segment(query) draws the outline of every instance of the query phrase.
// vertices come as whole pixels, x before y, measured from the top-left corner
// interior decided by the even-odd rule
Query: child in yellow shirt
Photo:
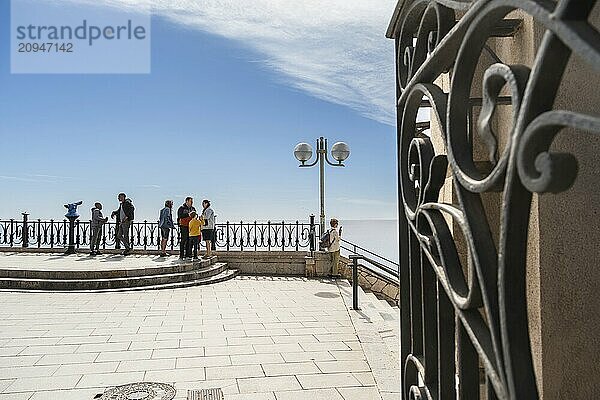
[[[201,233],[202,221],[198,217],[196,212],[194,210],[189,214],[191,218],[189,222],[189,233],[190,241],[192,249],[193,259],[198,259],[199,244],[201,240]]]

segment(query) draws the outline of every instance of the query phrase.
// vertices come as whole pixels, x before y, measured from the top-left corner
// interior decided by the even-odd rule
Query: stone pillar
[[[314,252],[315,266],[315,272],[316,276],[320,277],[327,276],[331,274],[332,268],[332,260],[331,256],[329,252],[321,251]]]
[[[306,256],[305,259],[306,266],[305,267],[305,276],[308,277],[315,277],[316,275],[316,265],[314,257],[308,256]]]

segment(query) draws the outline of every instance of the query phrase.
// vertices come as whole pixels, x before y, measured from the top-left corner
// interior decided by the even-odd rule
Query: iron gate
[[[402,392],[404,399],[479,399],[483,383],[487,399],[535,399],[539,397],[532,362],[528,323],[525,275],[529,218],[533,193],[560,192],[569,189],[577,176],[577,161],[574,155],[549,151],[556,134],[567,128],[600,133],[600,119],[570,110],[553,110],[557,92],[572,54],[598,72],[600,68],[600,34],[588,20],[596,0],[400,0],[387,33],[396,46],[399,202],[401,219],[400,224],[400,279]],[[488,45],[488,38],[512,35],[521,22],[508,15],[517,9],[545,31],[531,66],[504,64]],[[495,241],[482,197],[486,193],[498,193],[501,197],[499,233]],[[513,117],[502,150],[492,121],[494,114],[500,106],[511,107]],[[429,106],[437,124],[428,134],[418,127],[419,108]],[[490,155],[486,163],[474,162],[473,143],[475,133]],[[452,202],[443,202],[439,194],[449,176],[454,193]],[[483,54],[493,60],[481,76],[477,73]],[[483,95],[477,99],[470,93],[474,84],[480,85]],[[446,90],[438,83],[441,76],[450,76],[450,83]],[[440,135],[443,151],[431,139],[436,134]],[[479,118],[474,122],[473,105],[478,107]]]

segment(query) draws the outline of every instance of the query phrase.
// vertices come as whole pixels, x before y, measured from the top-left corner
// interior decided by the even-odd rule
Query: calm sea
[[[342,238],[396,262],[399,260],[398,245],[398,229],[397,220],[341,220],[340,223],[342,227]]]

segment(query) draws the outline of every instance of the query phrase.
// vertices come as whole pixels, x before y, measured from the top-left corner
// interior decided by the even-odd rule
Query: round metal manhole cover
[[[129,384],[116,387],[108,390],[98,399],[102,400],[171,400],[175,397],[176,391],[172,385],[162,383],[146,382],[141,382],[139,383]]]

